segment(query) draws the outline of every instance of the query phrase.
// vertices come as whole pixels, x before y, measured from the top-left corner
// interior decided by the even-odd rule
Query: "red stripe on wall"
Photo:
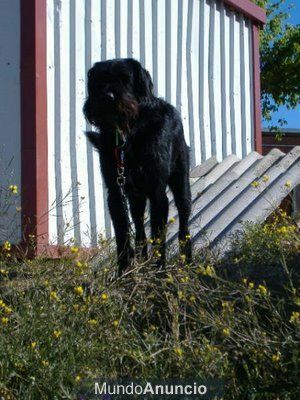
[[[240,12],[244,15],[249,18],[255,23],[260,24],[262,25],[266,23],[266,13],[264,9],[256,5],[252,2],[249,0],[224,0],[224,3],[228,5],[230,7]]]
[[[21,0],[21,146],[22,156],[21,164],[22,198],[22,224],[24,239],[26,243],[30,234],[36,236],[36,253],[39,254],[42,247],[48,244],[48,160],[47,133],[47,112],[46,41],[46,0]]]
[[[253,94],[254,100],[253,98],[254,104],[254,131],[255,149],[258,153],[262,154],[262,139],[261,116],[261,97],[260,74],[260,64],[259,41],[259,28],[256,24],[252,26],[253,58]]]

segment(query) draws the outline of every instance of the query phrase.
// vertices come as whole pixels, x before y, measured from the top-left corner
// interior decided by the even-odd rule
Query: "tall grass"
[[[109,242],[102,240],[100,258],[86,260],[78,247],[72,247],[69,258],[57,260],[15,260],[8,243],[2,245],[0,267],[0,393],[4,399],[75,399],[82,386],[100,377],[112,379],[126,377],[143,379],[166,378],[220,379],[225,383],[223,399],[297,399],[299,394],[299,329],[300,325],[299,270],[300,237],[297,225],[282,213],[264,225],[248,225],[244,234],[233,237],[233,251],[221,260],[201,254],[195,255],[195,261],[191,266],[185,263],[184,257],[176,257],[164,271],[157,271],[151,263],[136,263],[134,268],[119,279],[115,278],[115,258]]]

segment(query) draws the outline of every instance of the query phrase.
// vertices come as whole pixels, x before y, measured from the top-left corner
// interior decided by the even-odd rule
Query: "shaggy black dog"
[[[150,199],[151,235],[158,245],[158,265],[165,265],[165,249],[166,227],[168,216],[168,199],[166,195],[167,184],[173,193],[179,216],[179,238],[182,252],[191,260],[191,244],[188,227],[188,222],[191,206],[191,195],[189,181],[189,159],[188,148],[185,142],[181,118],[175,108],[163,100],[154,96],[152,80],[148,72],[135,59],[117,59],[96,63],[88,72],[88,96],[83,109],[86,119],[93,125],[98,128],[99,132],[86,132],[89,139],[99,152],[102,175],[108,190],[108,204],[116,236],[119,271],[119,275],[129,266],[134,253],[129,241],[129,221],[126,215],[126,208],[122,196],[122,184],[122,178],[123,166],[125,175],[125,192],[129,202],[131,214],[136,230],[136,248],[140,249],[143,257],[147,257],[147,244],[144,226],[144,216],[146,200]]]

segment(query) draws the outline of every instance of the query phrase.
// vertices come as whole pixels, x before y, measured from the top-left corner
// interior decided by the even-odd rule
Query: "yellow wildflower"
[[[6,307],[8,306],[4,307],[4,312],[7,314],[11,314],[13,311],[11,307]]]
[[[181,254],[180,257],[180,258],[184,263],[186,259],[186,255],[185,254]]]
[[[77,260],[76,265],[78,268],[82,268],[83,266],[83,265],[79,260],[78,262]]]
[[[289,321],[291,323],[296,324],[300,323],[300,313],[298,312],[292,312],[292,314]]]
[[[82,379],[80,375],[77,375],[75,378],[76,383],[77,382],[81,381],[81,379]]]
[[[157,328],[155,325],[150,325],[149,329],[152,333],[153,332],[158,329]]]
[[[283,233],[281,234],[285,235],[287,234],[289,230],[288,230],[287,226],[280,226],[277,230],[278,233]]]
[[[72,246],[71,249],[71,253],[76,254],[79,252],[79,248],[75,246]]]
[[[161,257],[161,253],[157,250],[155,250],[154,253],[155,257],[159,257],[157,258]]]
[[[175,222],[175,218],[173,217],[172,216],[169,220],[170,225],[171,224]]]
[[[156,244],[161,244],[161,242],[162,242],[160,238],[158,238],[155,240]]]
[[[281,357],[281,353],[278,351],[277,353],[272,355],[272,361],[275,363],[279,362],[279,361]]]
[[[230,313],[234,311],[234,308],[231,302],[227,301],[222,301],[222,306],[223,312],[228,312]]]
[[[51,291],[50,294],[50,299],[53,300],[58,301],[59,299],[59,298],[56,292],[55,291]]]
[[[30,349],[35,349],[37,345],[37,342],[31,342],[30,347],[32,348]]]
[[[82,295],[84,291],[82,286],[78,286],[74,288],[74,292],[78,295]]]
[[[190,300],[191,302],[195,302],[196,300],[196,298],[193,294],[191,297],[190,295]]]
[[[9,320],[7,317],[3,317],[2,316],[1,321],[3,325],[7,325]]]
[[[295,297],[294,299],[294,303],[298,306],[300,306],[300,297]]]
[[[149,239],[146,241],[150,244],[153,244],[153,239]]]
[[[174,349],[175,354],[179,357],[182,357],[183,355],[183,350],[181,349],[182,348],[176,347]]]
[[[259,285],[257,291],[258,292],[264,296],[268,293],[267,288],[265,286],[261,285]]]
[[[185,239],[187,240],[191,239],[191,235],[190,234],[186,234]]]
[[[213,267],[211,266],[207,266],[205,272],[206,275],[212,277],[215,275],[215,271]]]
[[[181,301],[184,297],[184,293],[182,291],[178,291],[178,296]]]
[[[257,181],[253,181],[251,185],[254,189],[255,188],[259,187],[260,183]]]
[[[3,245],[3,249],[6,251],[10,251],[11,250],[11,246],[10,242],[6,241],[5,241]]]
[[[6,306],[5,302],[1,299],[0,300],[0,307],[4,307],[2,308],[6,307]]]
[[[101,296],[101,298],[104,302],[105,301],[108,299],[108,295],[105,293],[104,292]]]
[[[203,274],[203,271],[205,271],[204,267],[200,265],[200,266],[197,267],[196,272],[198,274]]]
[[[204,267],[200,265],[197,269],[196,272],[202,274],[202,275],[211,277],[215,276],[215,272],[214,267],[213,267],[209,265],[206,267]]]
[[[186,276],[182,278],[181,277],[181,282],[184,283],[185,283],[189,282],[189,278],[190,277]]]
[[[97,320],[95,319],[89,319],[88,322],[89,325],[93,326],[97,324]]]
[[[291,181],[287,180],[289,181],[286,181],[284,186],[287,188],[291,188],[292,186],[292,185]]]
[[[248,287],[249,289],[253,289],[254,287],[254,283],[253,282],[249,282]]]
[[[262,179],[263,182],[268,182],[269,180],[269,176],[268,175],[264,175]]]
[[[119,325],[119,321],[118,320],[114,320],[113,323],[114,327],[118,327]]]
[[[11,185],[10,184],[9,189],[12,194],[18,194],[18,189],[17,185]]]
[[[249,304],[252,300],[251,297],[247,295],[246,294],[245,299]]]
[[[76,312],[78,312],[80,307],[78,304],[74,304],[73,307]]]
[[[59,339],[61,336],[62,332],[59,330],[54,330],[53,335],[53,336],[55,339]]]
[[[49,361],[45,360],[42,360],[42,364],[44,367],[48,367],[49,365]]]
[[[228,329],[227,327],[222,330],[223,335],[227,337],[230,336],[230,332],[229,327]]]

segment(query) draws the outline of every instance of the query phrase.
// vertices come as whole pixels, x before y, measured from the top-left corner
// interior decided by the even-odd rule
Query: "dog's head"
[[[92,125],[100,128],[104,126],[114,127],[117,126],[127,126],[133,120],[138,117],[138,108],[139,104],[143,99],[153,97],[153,84],[149,73],[143,68],[139,62],[133,59],[115,59],[96,63],[88,72],[88,97],[84,105],[83,111],[86,118]]]

